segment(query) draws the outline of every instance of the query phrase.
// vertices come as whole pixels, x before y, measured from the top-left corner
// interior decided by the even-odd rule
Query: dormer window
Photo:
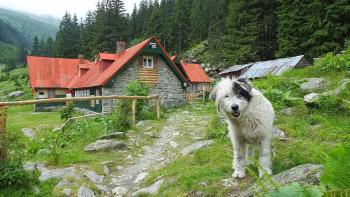
[[[153,57],[151,56],[144,56],[143,59],[143,67],[146,68],[153,68]]]

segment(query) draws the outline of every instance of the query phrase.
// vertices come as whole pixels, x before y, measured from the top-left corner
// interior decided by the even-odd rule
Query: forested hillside
[[[240,63],[304,54],[310,59],[317,57],[328,52],[338,52],[343,50],[350,35],[350,8],[348,0],[332,1],[309,0],[305,1],[285,0],[266,0],[252,1],[236,0],[232,1],[226,0],[142,0],[140,4],[135,6],[133,11],[130,15],[125,12],[123,0],[101,0],[94,11],[89,12],[85,19],[79,24],[77,18],[67,13],[62,19],[56,42],[56,56],[65,57],[75,57],[82,52],[86,57],[93,58],[96,53],[102,51],[115,52],[115,40],[126,40],[131,45],[153,34],[156,35],[169,52],[180,54],[206,40],[206,60],[213,63],[224,62],[224,66]]]
[[[32,42],[33,38],[37,35],[42,38],[46,38],[55,35],[58,28],[57,28],[55,23],[53,19],[43,18],[38,17],[33,15],[8,10],[0,8],[0,65],[4,64],[6,69],[11,70],[17,65],[21,65],[25,60],[25,56],[32,47]]]

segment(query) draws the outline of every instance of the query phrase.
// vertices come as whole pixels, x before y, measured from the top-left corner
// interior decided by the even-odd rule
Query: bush
[[[74,111],[75,113],[74,108],[75,106],[73,102],[71,102],[67,105],[69,106],[66,106],[60,109],[60,111],[59,111],[61,119],[68,120],[68,119],[73,117]]]
[[[130,128],[131,126],[131,115],[132,117],[131,110],[132,112],[131,106],[131,102],[128,100],[121,100],[115,110],[110,114],[109,118],[110,120],[109,121],[108,128],[119,132],[124,132]]]
[[[322,112],[326,112],[332,114],[337,113],[349,113],[350,109],[349,102],[348,104],[345,100],[338,96],[321,96],[319,100],[315,103],[314,108]]]
[[[0,188],[3,189],[11,187],[20,188],[28,188],[34,184],[38,183],[38,181],[36,173],[32,173],[25,170],[23,167],[22,163],[19,161],[11,161],[9,162],[1,162],[0,165]]]
[[[333,53],[329,53],[323,57],[318,59],[315,63],[315,68],[316,70],[321,72],[322,73],[326,73],[326,74],[338,72],[346,71],[350,70],[350,48],[348,48],[345,52],[344,54],[338,55],[334,55]]]
[[[324,170],[323,174],[321,178],[321,183],[332,189],[350,189],[350,144],[346,144],[348,145],[342,145],[337,148],[326,156],[326,161],[324,166]]]
[[[128,96],[148,96],[149,94],[150,89],[147,85],[143,84],[136,80],[137,81],[132,81],[128,83],[125,90],[125,94]],[[136,117],[139,121],[140,120],[147,118],[145,117],[147,112],[145,108],[146,105],[148,101],[146,100],[137,100],[136,111]]]
[[[278,197],[283,196],[288,197],[288,196],[292,197],[296,196],[301,197],[322,197],[324,192],[322,188],[317,186],[302,186],[298,183],[292,183],[291,185],[282,187],[277,190],[270,193],[265,196],[268,197]]]
[[[226,125],[221,123],[221,120],[219,116],[217,114],[209,123],[208,127],[206,131],[207,137],[211,139],[212,138],[224,138],[227,134],[228,132],[227,127]]]

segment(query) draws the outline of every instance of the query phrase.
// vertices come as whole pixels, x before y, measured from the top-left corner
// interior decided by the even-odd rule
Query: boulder
[[[28,128],[22,128],[21,130],[24,135],[29,138],[34,139],[35,135],[35,134],[32,129]]]
[[[39,170],[41,171],[43,169],[47,169],[45,165],[46,164],[40,163],[36,163],[28,162],[24,164],[23,167],[24,169],[28,171]]]
[[[197,142],[184,148],[181,152],[182,155],[186,155],[191,154],[197,150],[205,148],[209,146],[215,142],[212,140],[205,140],[207,141],[203,141]]]
[[[112,190],[112,193],[116,196],[123,196],[127,194],[128,190],[128,189],[122,186],[119,186],[115,188]]]
[[[84,173],[84,176],[88,178],[91,182],[99,184],[102,184],[104,179],[104,176],[101,176],[96,173],[97,172],[92,171],[88,171]]]
[[[18,97],[24,94],[22,91],[15,91],[10,93],[6,96],[11,97]]]
[[[318,185],[320,181],[320,177],[323,169],[323,165],[309,164],[303,164],[280,173],[273,176],[272,179],[273,182],[280,186],[284,186],[289,185],[294,182],[297,182],[302,185]],[[262,193],[261,188],[258,184],[254,184],[254,185],[250,187],[245,191],[240,194],[240,196],[247,197],[254,196],[254,193]],[[266,181],[266,188],[270,191],[274,190],[274,186],[269,182],[271,181]]]
[[[125,143],[119,141],[109,140],[98,140],[95,142],[90,144],[85,147],[84,151],[89,152],[104,151],[117,150],[121,150],[125,148],[126,147]]]
[[[56,186],[57,187],[63,187],[70,186],[73,184],[71,182],[66,179],[64,179],[60,181]]]
[[[344,79],[341,81],[341,85],[339,86],[334,90],[322,93],[322,95],[326,96],[337,95],[341,93],[341,91],[345,90],[345,88],[346,90],[349,83],[350,85],[350,79]]]
[[[327,81],[323,78],[308,78],[307,81],[302,84],[301,85],[300,87],[302,91],[311,91],[319,89],[325,87]]]
[[[73,167],[67,167],[69,168],[59,169],[45,169],[45,168],[41,170],[41,176],[39,178],[40,181],[45,181],[54,178],[60,178],[75,177],[77,176],[75,172],[76,172],[75,168]]]
[[[274,128],[273,135],[274,138],[281,139],[285,139],[286,137],[286,135],[284,131],[278,128]]]
[[[135,184],[138,184],[139,183],[146,178],[149,174],[148,172],[143,172],[139,174],[138,175],[134,181]]]
[[[115,132],[111,133],[104,135],[99,138],[101,140],[105,140],[119,138],[125,138],[126,136],[125,132]]]
[[[157,194],[159,189],[163,183],[164,182],[162,178],[161,180],[159,180],[150,186],[146,188],[142,188],[138,190],[132,194],[132,197],[136,197],[144,195],[153,195]]]
[[[320,95],[316,93],[311,93],[304,96],[304,102],[306,105],[315,103],[320,97]]]
[[[105,175],[109,176],[111,172],[111,171],[107,165],[105,163],[103,166],[103,170],[105,174]]]
[[[90,189],[84,186],[81,186],[78,191],[77,193],[77,197],[95,197],[95,196],[94,192]]]

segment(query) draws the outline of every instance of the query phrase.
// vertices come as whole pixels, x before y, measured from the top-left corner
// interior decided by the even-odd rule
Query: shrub
[[[148,96],[149,94],[150,89],[147,85],[143,84],[136,80],[128,83],[125,90],[125,94],[128,96]],[[145,119],[146,114],[144,113],[147,113],[145,109],[146,103],[147,105],[147,100],[137,100],[136,111],[136,118],[140,120]]]
[[[337,148],[326,156],[326,161],[324,167],[324,171],[321,178],[321,183],[332,189],[350,189],[350,144],[346,144],[348,145],[342,145]]]
[[[305,197],[322,197],[324,192],[322,188],[317,186],[302,186],[298,183],[292,183],[291,185],[282,187],[277,190],[267,194],[266,197],[277,197],[284,196],[289,197],[287,196],[294,197],[292,196]]]
[[[108,123],[108,128],[113,130],[115,131],[124,132],[131,127],[131,102],[127,100],[121,100],[115,110],[110,114]]]
[[[329,53],[323,57],[318,59],[315,63],[315,69],[323,73],[328,73],[326,74],[332,73],[346,71],[350,69],[350,48],[348,48],[345,52],[344,54],[338,55],[334,55],[333,53]]]
[[[325,112],[333,114],[336,113],[348,113],[350,110],[349,102],[348,104],[345,100],[338,96],[321,96],[319,100],[316,102],[314,107],[318,110],[322,112]]]
[[[210,138],[224,138],[228,132],[227,127],[224,123],[223,125],[220,118],[217,114],[209,123],[208,127],[206,131],[207,137]]]
[[[73,102],[71,102],[67,105],[69,106],[66,106],[60,109],[60,111],[59,111],[61,119],[68,120],[68,119],[73,117],[74,111],[75,113],[74,108],[75,106]]]
[[[10,161],[8,162],[1,162],[0,165],[0,188],[3,189],[10,187],[21,188],[28,188],[32,185],[38,183],[38,181],[36,173],[32,173],[27,171],[23,168],[22,162],[18,161]]]

